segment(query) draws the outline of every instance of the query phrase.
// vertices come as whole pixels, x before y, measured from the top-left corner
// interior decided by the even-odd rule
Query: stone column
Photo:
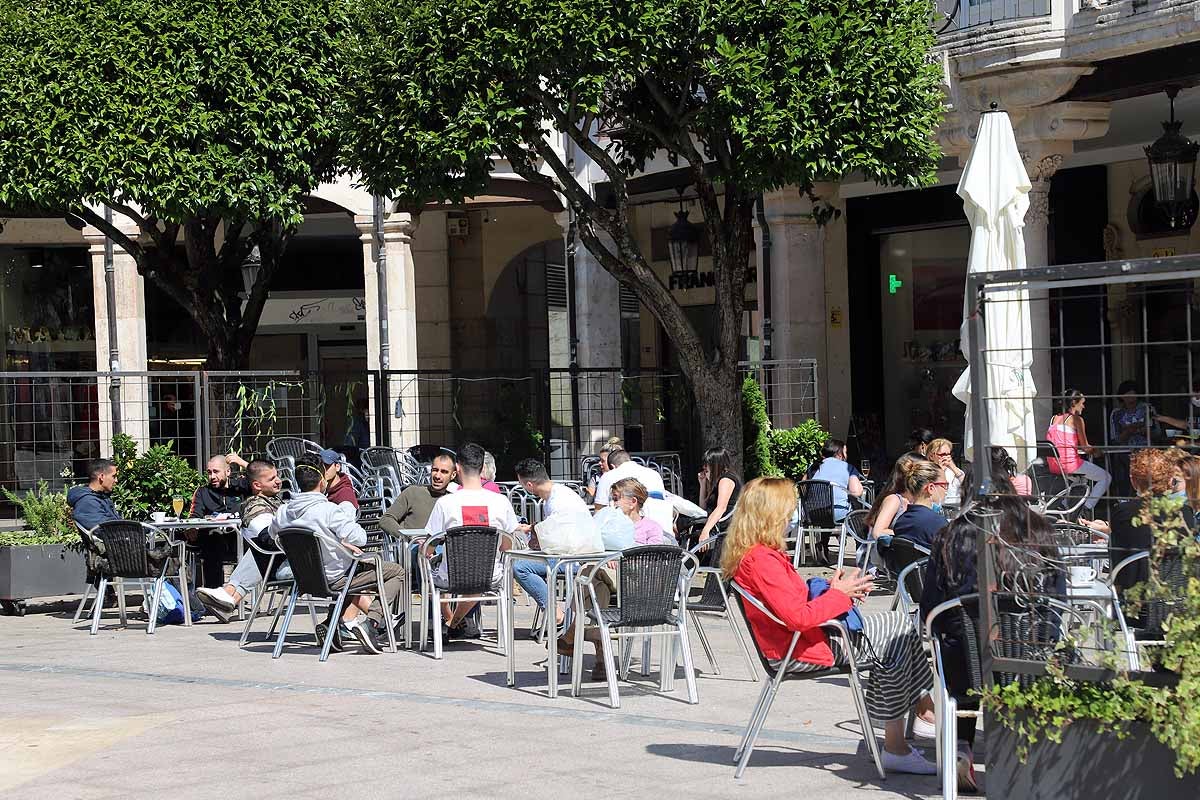
[[[623,412],[620,371],[622,366],[622,349],[619,302],[619,283],[581,242],[576,243],[574,261],[574,299],[577,331],[576,360],[581,370],[576,381],[580,415],[578,451],[585,454],[595,453],[610,436],[624,437]]]
[[[105,269],[105,235],[89,225],[82,233],[88,242],[92,265],[97,371],[144,372],[148,369],[144,280],[138,273],[134,258],[117,244],[113,246],[113,282],[115,289],[114,320],[109,318]],[[142,451],[149,446],[150,395],[147,376],[124,375],[114,382],[102,377],[97,382],[97,393],[100,452],[102,456],[111,456],[113,435],[120,431],[133,437]],[[138,233],[137,225],[122,215],[114,215],[114,222],[121,232],[136,240]],[[116,325],[117,352],[115,360],[109,357],[109,323]],[[120,422],[114,425],[111,394],[114,390],[119,398]]]
[[[1031,183],[1030,202],[1025,218],[1024,237],[1027,267],[1049,266],[1049,191],[1052,177],[1062,165],[1064,155],[1052,146],[1031,146],[1022,153]],[[1053,415],[1053,354],[1051,350],[1049,293],[1045,290],[1029,291],[1033,356],[1032,376],[1038,393],[1032,407],[1039,427]]]
[[[817,362],[817,415],[824,426],[830,425],[828,384],[829,378],[826,290],[825,235],[813,211],[826,211],[829,205],[821,199],[817,204],[791,186],[764,194],[764,215],[770,229],[771,243],[770,288],[771,360],[787,362],[803,358],[815,358]],[[811,406],[811,399],[803,397],[804,387],[797,384],[798,370],[775,367],[763,379],[767,385],[763,387],[770,400],[768,410],[773,426],[791,427],[803,421],[802,409]],[[764,303],[764,282],[760,277],[759,286],[760,303]],[[831,195],[831,187],[822,184],[817,190]],[[762,246],[757,249],[761,272]]]
[[[365,316],[367,343],[367,364],[370,371],[380,370],[382,364],[380,319],[382,314],[386,314],[388,333],[389,370],[413,370],[417,369],[416,288],[411,244],[418,220],[408,213],[392,213],[384,220],[384,236],[386,260],[386,302],[380,303],[376,244],[373,218],[369,216],[356,217],[364,252]],[[387,379],[391,383],[386,410],[391,446],[405,448],[420,442],[419,407],[415,393],[400,394],[399,390],[408,380],[391,374]],[[372,442],[380,442],[382,438],[374,427],[374,414],[372,414]],[[369,394],[371,409],[376,408],[375,387],[371,386]]]

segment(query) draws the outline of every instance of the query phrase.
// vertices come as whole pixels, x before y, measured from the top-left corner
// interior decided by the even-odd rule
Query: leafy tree
[[[359,124],[348,136],[349,161],[373,191],[392,194],[414,210],[430,199],[456,201],[482,191],[496,155],[527,180],[561,193],[577,217],[580,238],[602,266],[632,290],[661,323],[675,348],[695,394],[706,441],[741,453],[738,359],[747,272],[752,257],[752,208],[759,192],[791,184],[809,192],[814,182],[853,173],[887,184],[917,185],[932,178],[937,152],[932,135],[940,116],[939,69],[925,58],[933,41],[928,0],[562,0],[553,4],[510,0],[412,1],[362,0],[355,15],[348,111]],[[699,203],[712,251],[716,294],[715,347],[708,350],[636,241],[627,181],[657,155],[684,166]],[[575,154],[597,166],[612,190],[611,204],[592,196]]]
[[[336,124],[343,78],[339,63],[347,14],[342,1],[264,0],[255,3],[203,0],[0,0],[0,187],[0,205],[71,213],[104,232],[136,260],[138,271],[189,312],[210,344],[209,368],[244,367],[270,284],[286,245],[303,217],[302,197],[334,174],[340,141]],[[240,267],[256,247],[262,258],[261,270],[243,305]],[[137,233],[129,236],[105,220],[103,205],[136,222]]]

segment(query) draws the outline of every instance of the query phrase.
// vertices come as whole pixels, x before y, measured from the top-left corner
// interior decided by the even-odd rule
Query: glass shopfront
[[[95,321],[91,260],[86,247],[30,247],[0,246],[0,267],[3,271],[3,284],[0,290],[0,328],[5,334],[4,371],[96,370]]]

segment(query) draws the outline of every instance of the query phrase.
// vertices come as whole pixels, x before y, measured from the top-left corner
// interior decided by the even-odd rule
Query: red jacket
[[[784,657],[794,632],[802,632],[793,657],[801,661],[831,667],[835,659],[820,625],[850,610],[853,604],[851,598],[843,592],[831,588],[815,600],[809,600],[806,580],[796,573],[785,554],[760,544],[750,549],[744,556],[734,576],[734,580],[761,601],[787,627],[781,627],[751,605],[745,604],[747,618],[752,634],[765,656],[777,661]]]
[[[331,490],[327,490],[327,497],[332,503],[350,502],[356,509],[359,508],[359,501],[348,477],[339,473],[336,484]]]

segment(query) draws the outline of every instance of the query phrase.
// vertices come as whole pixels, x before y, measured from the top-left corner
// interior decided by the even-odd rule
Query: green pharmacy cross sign
[[[903,281],[899,280],[895,273],[888,275],[888,288],[889,294],[895,295],[898,289],[903,286]]]

